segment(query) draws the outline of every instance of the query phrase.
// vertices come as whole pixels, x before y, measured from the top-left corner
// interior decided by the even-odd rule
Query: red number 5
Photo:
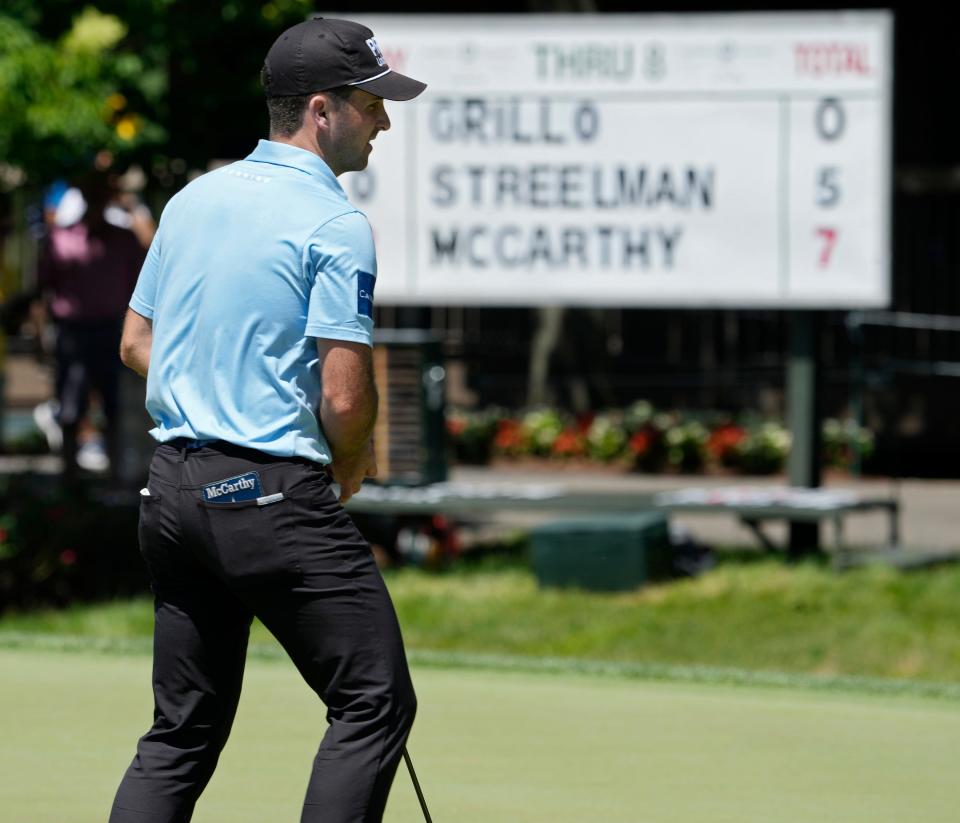
[[[820,268],[826,268],[829,264],[831,256],[836,245],[838,234],[837,230],[833,228],[820,227],[815,230],[817,235],[823,239],[823,246],[819,258],[819,264]]]

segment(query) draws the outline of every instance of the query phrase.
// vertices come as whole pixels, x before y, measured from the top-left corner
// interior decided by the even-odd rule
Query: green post
[[[850,389],[849,414],[856,424],[858,430],[864,426],[864,401],[866,378],[863,357],[863,335],[862,312],[849,312],[846,322],[851,349],[849,381]],[[863,458],[859,435],[852,444],[852,457],[851,472],[855,477],[860,477],[862,473],[862,462]]]
[[[787,393],[788,423],[792,438],[788,467],[790,484],[795,487],[812,488],[820,486],[821,418],[819,399],[819,313],[812,311],[795,311],[790,313],[789,356],[787,371]],[[820,552],[819,522],[792,522],[789,527],[789,555],[792,560]]]

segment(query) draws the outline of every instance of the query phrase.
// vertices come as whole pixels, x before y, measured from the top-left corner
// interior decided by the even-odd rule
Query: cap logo
[[[386,65],[386,61],[375,37],[371,37],[365,41],[376,59],[378,66],[382,67]]]

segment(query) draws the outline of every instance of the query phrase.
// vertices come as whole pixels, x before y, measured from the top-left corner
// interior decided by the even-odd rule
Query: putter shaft
[[[426,823],[432,823],[432,819],[429,812],[409,754],[405,746],[403,752],[403,757],[410,775],[414,787],[421,806]]]

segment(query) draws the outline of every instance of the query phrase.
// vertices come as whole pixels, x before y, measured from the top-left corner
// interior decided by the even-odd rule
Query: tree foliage
[[[108,147],[124,161],[138,161],[161,187],[173,189],[183,184],[190,169],[205,169],[212,159],[244,156],[266,131],[267,119],[258,77],[264,56],[274,38],[287,27],[306,18],[315,9],[312,0],[217,0],[201,4],[180,0],[96,0],[100,11],[87,9],[78,16],[76,0],[3,0],[0,16],[0,190],[11,164],[27,171],[30,179],[39,182],[86,167],[97,150]]]
[[[41,183],[89,166],[92,156],[101,148],[120,153],[164,138],[164,129],[140,111],[142,105],[161,97],[167,88],[164,68],[146,64],[142,57],[123,47],[128,28],[118,17],[87,8],[73,18],[70,26],[58,38],[45,38],[11,16],[0,13],[0,157],[7,168],[6,184],[25,182]]]

